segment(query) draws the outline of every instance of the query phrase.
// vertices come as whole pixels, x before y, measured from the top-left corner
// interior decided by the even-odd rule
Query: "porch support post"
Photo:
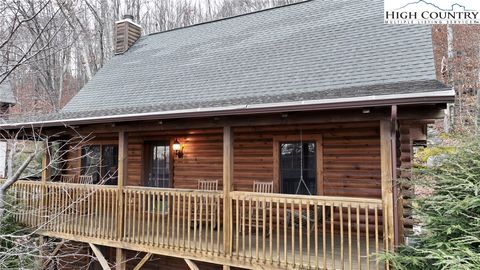
[[[394,228],[393,197],[392,180],[394,169],[393,171],[392,152],[392,123],[388,120],[380,120],[381,162],[381,183],[383,207],[384,233],[385,251],[392,251],[394,246]]]
[[[44,142],[44,153],[42,157],[42,164],[41,183],[44,185],[49,180],[50,176],[50,165],[49,167],[50,159],[49,148],[49,144],[46,140],[46,142]]]
[[[45,203],[46,202],[47,186],[46,187],[47,182],[50,178],[50,172],[51,172],[49,164],[50,164],[50,152],[49,145],[48,141],[44,141],[44,152],[42,158],[42,162],[41,183],[41,190],[40,201],[39,210],[40,214],[39,223],[38,225],[44,225],[47,220],[47,218],[45,214],[47,213]]]
[[[233,175],[233,132],[231,126],[225,126],[223,132],[223,230],[224,250],[228,258],[230,258],[232,254],[232,228],[231,217],[232,213],[231,204],[230,193],[232,189]],[[223,269],[230,269],[229,266],[224,265]]]
[[[398,176],[397,167],[398,162],[397,161],[397,142],[398,122],[397,124],[398,109],[396,105],[392,105],[391,110],[391,139],[392,173],[392,177],[393,199],[393,213],[394,221],[393,225],[394,235],[393,243],[394,247],[398,246],[400,242],[400,232],[399,228],[402,223],[403,219],[403,213],[399,212],[399,205],[403,202],[400,200],[397,177]]]
[[[128,134],[123,131],[119,131],[118,166],[117,193],[117,212],[117,219],[116,228],[117,232],[116,236],[119,241],[123,238],[124,225],[124,216],[123,218],[124,210],[124,203],[123,188],[126,182],[127,178],[128,147]],[[126,259],[125,251],[121,248],[116,248],[116,270],[123,270],[127,268],[125,263]]]

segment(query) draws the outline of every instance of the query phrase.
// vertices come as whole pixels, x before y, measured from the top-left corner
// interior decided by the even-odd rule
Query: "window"
[[[146,186],[154,187],[167,188],[171,187],[170,178],[170,146],[168,141],[161,142],[150,142],[146,144],[146,151],[147,156],[145,160],[146,160],[146,174],[145,181]]]
[[[65,141],[58,140],[60,141],[55,141],[50,143],[49,146],[49,152],[50,158],[49,156],[51,167],[50,172],[51,176],[50,176],[52,181],[58,180],[59,179],[61,174],[63,173],[66,166],[67,161],[68,147]]]
[[[97,183],[102,182],[107,185],[116,185],[118,176],[117,170],[118,168],[118,145],[90,145],[82,147],[81,172],[82,175],[93,175],[93,183]]]
[[[317,193],[316,180],[316,142],[280,142],[280,178],[281,192],[288,194],[298,194],[313,195]],[[303,181],[301,181],[302,172],[303,170]]]
[[[118,145],[103,145],[102,148],[102,155],[101,159],[102,161],[100,170],[102,179],[108,179],[106,184],[117,185],[118,179]]]

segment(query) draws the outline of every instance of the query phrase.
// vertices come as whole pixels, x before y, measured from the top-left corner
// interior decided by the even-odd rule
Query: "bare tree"
[[[96,260],[89,248],[78,243],[40,236],[39,232],[52,226],[57,226],[63,222],[74,222],[73,220],[67,221],[66,216],[76,211],[76,218],[82,218],[81,205],[85,204],[87,200],[93,199],[98,189],[86,189],[85,193],[58,207],[51,205],[42,206],[34,203],[44,197],[72,196],[72,190],[67,188],[63,189],[61,183],[52,183],[52,181],[64,181],[62,175],[81,172],[85,174],[96,173],[90,168],[103,165],[101,160],[93,158],[95,154],[87,150],[91,135],[83,136],[76,133],[73,129],[48,135],[41,129],[32,128],[18,130],[14,132],[5,130],[1,132],[4,140],[15,146],[12,156],[13,160],[11,168],[13,171],[7,179],[0,182],[0,269],[18,268],[23,269],[56,269],[57,266],[79,260],[84,268],[88,270],[88,265]],[[115,177],[116,171],[98,177],[97,185],[103,185]],[[39,188],[40,179],[46,179],[46,174],[50,176],[43,189]],[[81,160],[87,158],[91,161],[83,165]],[[71,164],[78,164],[78,167],[72,167]]]
[[[7,15],[0,19],[0,83],[11,80],[19,103],[11,110],[11,114],[46,113],[59,111],[79,89],[93,77],[113,55],[114,41],[114,22],[121,19],[124,14],[134,15],[136,20],[143,28],[143,35],[237,15],[258,10],[300,1],[300,0],[206,0],[199,1],[185,0],[27,0],[5,0],[0,5],[0,11]]]

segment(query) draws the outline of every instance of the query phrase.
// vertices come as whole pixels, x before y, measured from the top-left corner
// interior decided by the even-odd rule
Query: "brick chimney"
[[[131,15],[124,15],[122,20],[115,22],[115,54],[123,54],[141,37],[142,27],[134,22],[134,17]]]

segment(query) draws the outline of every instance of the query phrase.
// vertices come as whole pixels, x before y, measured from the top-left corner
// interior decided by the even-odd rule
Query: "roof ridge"
[[[190,28],[197,26],[228,20],[260,13],[274,10],[293,6],[303,4],[310,2],[317,1],[315,0],[302,0],[299,2],[291,3],[284,5],[276,6],[260,10],[250,12],[236,15],[229,17],[222,18],[203,22],[197,23],[191,25],[180,27],[170,29],[162,31],[151,33],[146,36],[151,36],[183,29]]]

